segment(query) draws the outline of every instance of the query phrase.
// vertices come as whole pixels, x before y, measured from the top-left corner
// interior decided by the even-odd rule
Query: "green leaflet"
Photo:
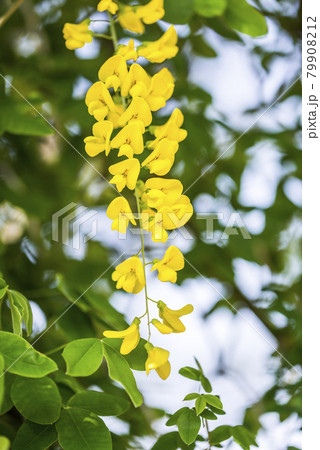
[[[58,369],[57,366],[53,360],[37,351],[24,339],[18,336],[8,332],[0,331],[0,352],[3,357],[5,365],[5,370],[12,373],[26,377],[37,378],[43,377],[48,374]]]
[[[71,398],[68,403],[69,406],[76,407],[88,410],[100,416],[116,416],[121,414],[128,410],[130,406],[129,401],[125,399],[118,396],[107,394],[102,392],[94,391],[88,390],[90,391],[86,391],[78,393]]]
[[[181,414],[178,420],[177,424],[179,432],[181,438],[185,443],[189,445],[194,442],[197,436],[200,429],[201,424],[201,420],[200,418],[193,409],[188,409]]]
[[[228,5],[224,15],[225,20],[230,27],[236,30],[249,35],[253,37],[261,36],[266,34],[268,30],[265,18],[258,10],[249,4],[244,0],[228,0]]]
[[[57,433],[54,425],[40,425],[32,422],[26,421],[19,429],[16,436],[12,446],[12,450],[42,450],[47,448],[57,440]]]
[[[62,354],[67,366],[67,374],[73,376],[79,376],[84,377],[93,374],[99,367],[101,363],[103,355],[103,351],[101,341],[95,338],[87,338],[73,341],[66,346]]]
[[[135,379],[129,365],[123,356],[112,347],[104,343],[104,355],[106,359],[108,366],[109,374],[110,378],[122,384],[126,390],[132,401],[135,407],[137,407],[141,405],[143,401],[143,398],[137,387]]]
[[[62,402],[59,391],[54,381],[47,377],[37,379],[17,377],[14,382],[11,388],[11,397],[17,410],[26,418],[36,423],[45,425],[55,423],[58,419],[60,415],[62,404]]]
[[[58,440],[64,450],[112,450],[112,444],[110,432],[102,420],[94,413],[78,408],[70,407],[62,411],[60,420],[56,423],[56,429],[58,433]]]

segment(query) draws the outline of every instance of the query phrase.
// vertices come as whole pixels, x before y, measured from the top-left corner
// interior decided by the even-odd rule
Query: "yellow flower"
[[[145,284],[143,265],[141,261],[137,256],[133,256],[116,266],[116,268],[112,275],[112,280],[117,282],[116,287],[118,289],[123,289],[127,292],[136,294],[140,292],[144,288]]]
[[[185,195],[181,195],[172,205],[166,204],[157,211],[162,214],[163,225],[166,230],[172,230],[180,227],[184,225],[191,217],[193,213],[193,208],[189,198]]]
[[[93,39],[93,33],[89,29],[90,19],[87,19],[80,23],[81,24],[76,24],[66,23],[63,28],[63,36],[66,41],[65,44],[69,50],[73,50],[78,48],[82,48],[86,43],[91,43]]]
[[[124,57],[126,61],[133,59],[135,61],[137,60],[138,56],[137,52],[135,49],[134,39],[130,39],[129,43],[126,45],[119,45],[118,47],[117,54],[122,56]]]
[[[129,94],[133,97],[146,97],[150,83],[150,77],[143,68],[143,67],[136,63],[133,63],[131,66],[129,71],[122,85],[121,91],[121,95],[125,98]]]
[[[99,81],[93,84],[88,90],[86,95],[85,102],[88,108],[89,114],[93,115],[97,121],[101,121],[105,119],[109,112],[109,110],[114,110],[115,106],[111,96],[105,84]]]
[[[148,4],[141,6],[125,6],[121,5],[118,15],[119,22],[122,28],[139,34],[143,33],[145,29],[143,22],[146,24],[150,24],[154,23],[163,17],[165,12],[163,6],[163,0],[151,0]]]
[[[171,123],[173,123],[179,128],[181,127],[184,121],[184,117],[180,109],[176,108],[175,108],[167,122],[164,125],[155,127],[154,132],[155,136],[158,137],[162,134],[164,129]],[[181,130],[185,135],[186,131],[185,130]]]
[[[170,364],[168,360],[169,356],[169,351],[158,347],[153,347],[153,345],[149,342],[144,345],[148,353],[148,357],[145,364],[146,373],[149,374],[150,370],[155,369],[159,376],[163,380],[167,379],[170,374],[171,368]]]
[[[175,246],[170,246],[166,251],[164,257],[153,264],[151,271],[158,270],[158,279],[163,282],[169,281],[176,284],[177,278],[177,271],[184,269],[184,259],[183,255],[179,249]]]
[[[150,109],[148,105],[144,99],[140,97],[135,97],[130,104],[123,114],[119,117],[118,123],[122,126],[129,122],[130,123],[137,120],[141,121],[144,126],[149,126],[152,120],[152,115]]]
[[[153,63],[161,63],[167,59],[173,58],[177,54],[178,50],[177,44],[178,38],[176,31],[172,24],[168,30],[164,33],[162,37],[156,41],[146,43],[138,49],[138,55],[143,57],[147,59]]]
[[[160,242],[164,243],[166,242],[168,238],[168,234],[164,226],[163,219],[163,215],[160,211],[160,213],[156,212],[157,213],[148,213],[143,223],[143,228],[148,231],[151,232],[151,237],[154,242]]]
[[[127,156],[128,158],[132,158],[134,154],[142,154],[144,147],[143,138],[141,128],[137,122],[133,122],[121,129],[119,133],[115,136],[111,142],[111,148],[119,148],[118,156]]]
[[[172,95],[174,88],[174,77],[167,68],[163,68],[151,78],[150,88],[146,97],[146,100],[150,107],[151,111],[156,111],[165,106],[166,102]]]
[[[120,353],[124,355],[128,354],[137,347],[140,340],[139,326],[140,322],[139,318],[136,317],[128,328],[122,331],[104,331],[103,334],[106,338],[122,338],[123,340],[122,344],[120,348]]]
[[[121,6],[119,11],[118,14],[118,19],[121,26],[124,29],[140,34],[144,32],[145,28],[143,24],[136,11],[138,7],[134,7],[126,5],[125,6]]]
[[[151,0],[148,4],[141,6],[140,5],[137,9],[137,13],[138,17],[142,19],[142,21],[146,24],[152,24],[156,22],[161,19],[164,15],[165,11],[163,7],[163,0]]]
[[[106,156],[108,156],[110,149],[110,138],[113,128],[113,124],[109,121],[101,121],[93,124],[92,130],[93,136],[86,137],[84,140],[85,144],[85,150],[88,155],[92,157],[104,151],[106,152]]]
[[[122,84],[127,75],[127,66],[126,61],[124,57],[120,55],[114,55],[107,60],[101,67],[98,73],[99,80],[105,83],[107,88],[112,87],[116,91]]]
[[[112,122],[114,129],[116,129],[120,127],[118,121],[121,115],[123,114],[124,110],[122,103],[120,104],[115,104],[115,105],[114,109],[109,111],[107,118],[108,120]]]
[[[172,329],[172,332],[177,333],[184,332],[186,328],[180,319],[181,316],[189,314],[194,310],[193,305],[189,304],[178,310],[170,310],[164,302],[160,301],[158,302],[159,314],[160,317],[163,321],[163,325]],[[155,321],[154,325],[157,327],[160,332],[162,327],[158,327],[158,323]],[[168,331],[165,333],[163,334],[168,334]]]
[[[175,154],[178,149],[178,145],[176,142],[166,139],[162,139],[154,150],[142,163],[142,167],[147,166],[151,173],[161,176],[167,174],[171,168],[174,162]]]
[[[125,186],[132,190],[135,188],[136,184],[140,171],[140,164],[137,158],[130,158],[110,166],[109,171],[113,176],[109,183],[115,184],[119,192],[121,192]]]
[[[117,11],[118,9],[118,5],[114,2],[111,0],[101,0],[98,5],[97,8],[97,10],[101,12],[106,11],[107,11],[114,15]]]
[[[183,187],[182,183],[178,180],[174,179],[154,178],[150,178],[145,182],[144,193],[144,197],[148,205],[152,208],[158,209],[166,203],[171,205],[178,200],[181,195],[183,191]]]
[[[137,225],[135,220],[129,204],[127,200],[123,197],[117,197],[110,203],[106,213],[109,218],[113,220],[111,228],[112,230],[116,230],[124,234],[125,234],[130,220],[133,225]]]

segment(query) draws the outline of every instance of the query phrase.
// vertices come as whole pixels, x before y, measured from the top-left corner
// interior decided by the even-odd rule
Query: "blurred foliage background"
[[[174,98],[165,112],[168,116],[174,106],[179,104],[185,116],[184,128],[188,129],[188,139],[182,143],[172,175],[181,179],[197,213],[227,211],[228,218],[233,211],[239,213],[245,224],[251,213],[263,219],[263,225],[246,240],[240,231],[221,240],[227,226],[226,219],[214,220],[213,240],[205,237],[205,221],[194,217],[187,226],[194,239],[184,252],[188,262],[178,281],[208,277],[223,295],[210,301],[203,312],[204,325],[221,308],[229,308],[233,314],[248,309],[276,344],[270,369],[275,382],[259,399],[248,407],[243,416],[243,423],[255,433],[261,428],[260,416],[269,412],[278,413],[280,422],[301,413],[300,378],[292,367],[301,370],[301,310],[299,181],[301,177],[300,120],[299,110],[301,89],[299,78],[300,72],[301,6],[299,2],[264,0],[253,2],[266,18],[269,32],[265,38],[259,38],[264,25],[260,15],[251,15],[238,0],[219,1],[165,0],[165,21],[178,25],[180,53],[166,64],[177,78]],[[1,55],[0,64],[0,128],[1,170],[0,237],[1,270],[8,284],[25,295],[31,302],[37,320],[31,343],[121,255],[116,239],[95,239],[88,242],[80,258],[52,239],[51,215],[72,203],[104,211],[115,192],[94,169],[108,177],[104,156],[85,162],[83,138],[90,134],[94,119],[88,115],[84,100],[85,91],[97,78],[97,70],[113,52],[112,43],[106,40],[95,41],[90,52],[70,52],[65,47],[61,32],[65,21],[74,23],[94,14],[97,3],[86,0],[25,0],[19,9],[0,28]],[[123,327],[126,318],[109,302],[114,290],[110,269],[34,346],[44,353],[73,339],[99,336],[106,327]],[[252,65],[258,81],[254,103],[244,108],[228,103],[229,112],[217,98],[209,80],[216,80],[209,63],[214,60],[216,69],[225,49],[246,49],[248,57],[243,63]],[[116,448],[145,448],[139,438],[152,435],[152,422],[163,415],[163,411],[145,406],[137,410],[131,408],[122,419],[130,424],[128,433],[118,437]],[[257,295],[244,288],[236,268],[239,260],[268,271],[267,281]],[[257,164],[264,165],[274,189],[271,202],[258,205],[247,201],[243,192],[245,188],[255,191],[262,185]],[[109,383],[101,369],[85,382],[122,395],[121,390]],[[10,412],[1,417],[1,426],[9,435],[20,425],[18,416]],[[162,23],[147,28],[144,39],[151,40],[161,37]],[[11,332],[9,309],[4,305],[2,312],[2,328]],[[275,153],[276,166],[268,165],[262,156],[271,150]],[[230,77],[238,78],[231,59],[224,69]],[[12,2],[5,0],[0,4],[0,16],[6,12]],[[222,361],[208,377],[225,371]],[[269,121],[262,115],[270,105]],[[119,38],[130,36],[118,28]],[[58,363],[63,364],[60,354],[53,354]],[[112,233],[106,224],[105,234]],[[290,448],[285,444],[276,448]]]

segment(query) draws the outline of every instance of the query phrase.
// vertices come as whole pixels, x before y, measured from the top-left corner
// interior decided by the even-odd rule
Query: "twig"
[[[0,27],[6,22],[21,5],[24,1],[25,0],[16,0],[16,1],[7,11],[1,18],[0,16]]]

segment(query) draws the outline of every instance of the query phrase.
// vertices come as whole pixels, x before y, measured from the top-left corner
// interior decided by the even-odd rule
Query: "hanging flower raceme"
[[[148,375],[151,369],[155,369],[159,376],[163,380],[167,379],[171,372],[171,368],[170,364],[168,360],[169,356],[169,351],[158,347],[155,347],[149,342],[144,345],[148,353],[148,357],[145,364],[146,374]]]
[[[125,234],[130,221],[134,225],[136,225],[136,221],[132,212],[129,204],[127,200],[123,197],[116,197],[110,204],[108,208],[106,213],[109,218],[113,220],[111,228],[112,230],[116,230],[124,234]]]
[[[89,30],[90,19],[86,19],[79,24],[66,23],[63,28],[63,36],[66,42],[65,43],[66,47],[70,50],[74,50],[78,48],[82,48],[86,43],[91,43],[93,39],[93,32]]]
[[[177,44],[178,38],[175,28],[171,25],[168,30],[164,33],[162,37],[156,41],[152,42],[146,42],[143,46],[139,47],[138,51],[138,55],[143,57],[147,59],[153,63],[161,63],[168,59],[174,58],[178,52],[178,48]]]
[[[158,270],[158,279],[164,282],[169,281],[173,283],[177,282],[177,271],[184,269],[184,258],[180,250],[175,246],[170,246],[166,251],[164,257],[160,260],[154,260],[153,267],[152,265],[151,271]]]
[[[93,136],[90,136],[84,139],[85,145],[85,150],[89,156],[93,157],[104,151],[105,151],[107,157],[110,151],[110,138],[113,128],[112,122],[108,121],[101,121],[93,124],[92,130]]]
[[[113,165],[109,166],[109,171],[113,176],[109,183],[115,184],[119,192],[121,192],[125,186],[132,190],[135,188],[140,171],[140,164],[137,158],[129,158]]]
[[[137,294],[143,289],[145,285],[144,268],[141,261],[138,256],[133,256],[116,266],[116,268],[112,275],[112,279],[117,282],[116,287],[118,289],[123,289],[127,292]]]
[[[137,347],[140,340],[140,336],[139,329],[140,319],[136,317],[128,328],[122,331],[104,331],[103,334],[106,338],[118,338],[123,339],[120,349],[120,353],[124,355],[128,354]]]
[[[163,334],[168,334],[172,332],[175,333],[180,333],[185,331],[186,329],[183,323],[181,322],[180,317],[192,313],[194,307],[190,304],[189,304],[178,310],[170,310],[164,302],[160,301],[158,302],[159,316],[163,321],[162,323],[156,319],[152,319],[152,324]]]
[[[164,16],[163,0],[152,0],[144,5],[124,5],[114,0],[99,0],[97,11],[107,11],[110,21],[111,39],[114,45],[115,54],[106,60],[98,72],[98,80],[88,89],[85,100],[90,115],[97,121],[92,128],[92,135],[85,138],[85,151],[92,157],[104,152],[108,156],[111,149],[118,149],[119,160],[107,168],[112,176],[110,181],[121,193],[125,187],[134,192],[138,215],[134,214],[127,199],[122,196],[114,198],[110,203],[106,212],[108,218],[112,220],[111,229],[125,234],[130,223],[140,228],[141,250],[135,255],[118,264],[111,277],[117,288],[136,295],[145,289],[146,312],[140,317],[136,317],[127,329],[120,331],[107,330],[103,333],[106,339],[122,339],[120,353],[126,355],[136,348],[140,339],[140,320],[146,315],[149,334],[148,341],[145,345],[148,355],[145,365],[147,376],[153,368],[164,381],[170,374],[169,352],[150,343],[151,323],[163,334],[180,333],[186,330],[180,318],[194,310],[191,304],[177,310],[171,310],[163,301],[156,302],[159,310],[159,319],[150,317],[148,302],[152,300],[147,294],[146,277],[146,265],[152,264],[150,271],[156,271],[159,281],[176,283],[177,273],[184,268],[184,257],[179,249],[172,245],[165,252],[162,259],[147,263],[144,246],[143,231],[148,230],[154,242],[166,243],[169,231],[184,225],[191,217],[193,210],[190,200],[183,192],[183,186],[179,180],[172,178],[163,178],[172,168],[179,145],[187,136],[187,131],[181,128],[185,119],[179,108],[175,109],[166,123],[159,126],[152,126],[152,113],[166,106],[174,91],[175,79],[168,68],[162,68],[151,76],[146,69],[136,62],[140,56],[152,62],[160,63],[175,56],[178,51],[176,31],[172,25],[157,41],[144,43],[137,48],[133,39],[129,39],[127,45],[117,45],[116,22],[125,29],[137,33],[143,33],[146,24],[152,24]],[[92,41],[93,36],[100,37],[89,30],[90,19],[78,25],[65,24],[63,31],[67,48],[74,49]],[[147,168],[152,176],[143,181],[138,179],[142,168]],[[144,142],[145,132],[154,136],[152,141]],[[126,65],[131,59],[132,65]],[[139,160],[145,149],[146,153]]]

